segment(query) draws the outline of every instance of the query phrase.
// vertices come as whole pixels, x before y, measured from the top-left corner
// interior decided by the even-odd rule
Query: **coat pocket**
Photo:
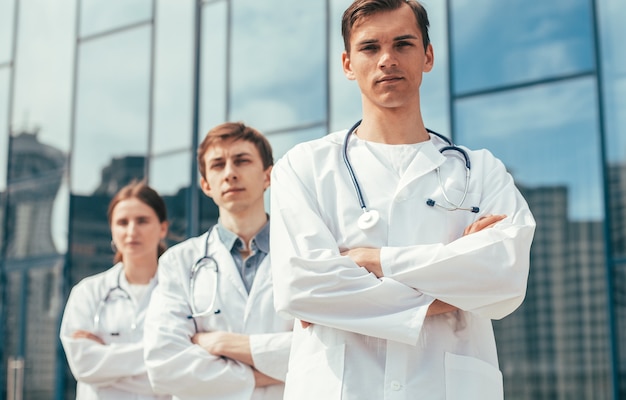
[[[503,400],[503,391],[502,374],[499,370],[488,363],[479,359],[472,357],[446,353],[445,358],[445,370],[446,400]]]
[[[321,350],[307,357],[300,358],[290,364],[285,383],[285,400],[336,400],[341,399],[345,351],[345,345],[342,344]]]

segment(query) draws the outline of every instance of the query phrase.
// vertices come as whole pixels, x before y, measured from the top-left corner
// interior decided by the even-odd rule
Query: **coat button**
[[[392,381],[390,385],[391,389],[395,391],[397,391],[401,390],[402,386],[399,381]]]

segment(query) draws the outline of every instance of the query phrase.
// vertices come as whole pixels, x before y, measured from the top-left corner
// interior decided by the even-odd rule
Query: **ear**
[[[350,80],[354,80],[356,79],[351,67],[351,63],[349,55],[345,50],[342,54],[342,65],[345,76]]]
[[[200,184],[200,186],[204,194],[209,197],[212,198],[212,196],[211,189],[209,184],[204,177],[201,177]]]
[[[434,65],[434,51],[432,45],[433,44],[429,44],[426,50],[425,57],[424,67],[423,72],[430,72],[432,69]]]
[[[162,240],[166,238],[169,226],[169,225],[168,221],[163,221],[161,224],[161,228],[160,239]]]
[[[273,166],[269,166],[264,172],[264,189],[266,189],[270,186],[271,180],[271,173]]]

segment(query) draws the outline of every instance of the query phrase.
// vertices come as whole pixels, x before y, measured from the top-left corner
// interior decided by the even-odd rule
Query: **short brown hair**
[[[143,180],[141,181],[134,180],[119,190],[112,199],[109,204],[107,214],[109,225],[112,223],[112,216],[114,209],[121,201],[135,198],[147,205],[154,210],[158,218],[161,223],[167,221],[167,211],[165,203],[161,196]],[[161,256],[166,249],[165,243],[159,243],[158,248],[158,256]],[[122,260],[122,254],[117,250],[113,260],[116,263]]]
[[[418,0],[355,0],[345,11],[342,18],[342,33],[345,50],[349,55],[350,51],[350,40],[352,29],[359,21],[368,16],[385,11],[392,11],[402,7],[403,4],[408,4],[414,12],[417,25],[421,32],[425,52],[430,42],[428,30],[429,28],[429,22],[427,12],[423,5]]]
[[[208,149],[218,142],[230,140],[242,140],[251,142],[258,150],[261,157],[264,169],[266,169],[273,165],[273,157],[271,145],[265,136],[255,129],[240,122],[226,122],[211,129],[206,135],[204,139],[198,148],[197,155],[198,168],[202,177],[206,179],[206,167],[204,158]]]

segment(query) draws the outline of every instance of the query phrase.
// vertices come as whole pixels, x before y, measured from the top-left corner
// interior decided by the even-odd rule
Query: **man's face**
[[[430,44],[425,52],[422,37],[413,12],[407,4],[396,10],[376,13],[361,20],[353,27],[350,39],[350,54],[344,52],[342,59],[344,71],[348,79],[356,80],[361,90],[365,107],[371,105],[375,107],[392,108],[406,107],[411,108],[419,107],[419,90],[422,80],[422,73],[431,71],[433,64],[433,52]]]
[[[204,159],[206,170],[206,177],[201,179],[201,186],[204,193],[213,199],[220,209],[220,212],[228,212],[235,215],[251,209],[264,210],[264,191],[269,186],[271,167],[264,169],[261,157],[258,150],[254,144],[248,141],[242,140],[228,141],[228,140],[214,145],[207,150]]]

